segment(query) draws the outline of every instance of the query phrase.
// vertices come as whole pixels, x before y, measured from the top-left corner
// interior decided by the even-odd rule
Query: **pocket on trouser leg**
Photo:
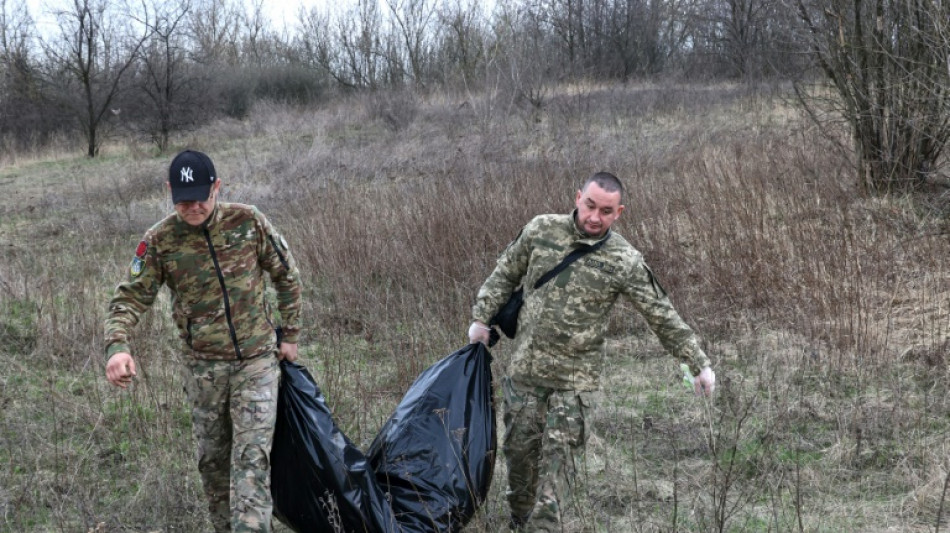
[[[503,420],[505,429],[502,441],[504,446],[506,446],[512,434],[513,427],[518,419],[522,417],[522,413],[526,406],[526,397],[513,388],[510,379],[506,377],[502,379],[503,405]]]
[[[587,392],[576,392],[575,403],[569,404],[568,415],[568,430],[571,435],[570,445],[574,448],[583,448],[589,439],[590,435],[589,421],[593,404],[592,403],[592,395]]]
[[[276,421],[276,391],[267,389],[258,391],[242,391],[232,411],[232,417],[234,418],[235,434],[268,427],[272,429]]]
[[[234,425],[234,438],[236,443],[242,440],[241,435],[247,432],[255,432],[261,430],[270,431],[266,434],[271,438],[276,419],[276,414],[278,387],[278,377],[276,361],[273,357],[264,356],[250,363],[239,374],[232,398],[231,415]],[[256,436],[246,437],[242,438],[244,444],[263,444],[269,451],[270,445],[270,438],[263,440]]]

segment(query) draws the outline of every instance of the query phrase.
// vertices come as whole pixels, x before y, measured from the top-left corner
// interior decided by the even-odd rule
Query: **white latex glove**
[[[471,325],[468,331],[469,341],[473,343],[481,342],[487,346],[489,342],[491,328],[490,328],[480,321],[474,321]]]
[[[715,388],[715,374],[711,368],[708,366],[702,369],[699,375],[695,376],[694,383],[695,391],[697,395],[701,395],[710,396]]]

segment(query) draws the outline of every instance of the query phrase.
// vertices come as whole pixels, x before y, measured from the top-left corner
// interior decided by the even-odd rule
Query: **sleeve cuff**
[[[130,353],[130,348],[127,344],[121,343],[116,343],[109,345],[106,349],[106,359],[111,358],[114,354],[122,352]]]
[[[711,366],[711,362],[704,352],[699,348],[696,353],[692,355],[691,370],[694,376],[699,375],[703,368]]]
[[[282,342],[289,344],[297,344],[300,331],[300,327],[282,326],[281,330],[282,332]]]

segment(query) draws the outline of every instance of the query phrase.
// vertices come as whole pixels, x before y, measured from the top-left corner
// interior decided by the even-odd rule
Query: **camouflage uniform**
[[[590,407],[588,392],[598,389],[608,314],[619,296],[625,295],[641,313],[666,350],[690,366],[694,374],[710,364],[691,328],[680,318],[639,251],[613,231],[601,238],[608,239],[600,249],[581,258],[541,287],[533,290],[535,281],[552,269],[578,245],[593,245],[600,239],[587,237],[577,227],[573,213],[568,215],[543,215],[533,218],[500,256],[495,269],[480,288],[472,312],[474,319],[487,324],[517,286],[526,288],[508,380],[504,380],[506,433],[503,446],[509,469],[509,501],[514,519],[530,517],[528,529],[541,531],[560,530],[560,514],[570,500],[574,475],[573,456],[584,448],[588,432],[584,418]]]
[[[270,471],[269,458],[276,415],[278,373],[277,369],[275,328],[265,296],[264,272],[268,274],[276,290],[284,342],[295,344],[299,333],[300,286],[298,270],[284,240],[254,206],[219,202],[207,221],[201,227],[190,226],[173,213],[149,229],[137,249],[130,268],[129,280],[117,286],[105,325],[106,352],[109,357],[118,352],[130,352],[129,333],[155,299],[163,283],[171,292],[174,318],[186,357],[186,390],[192,406],[193,427],[198,447],[198,462],[216,531],[269,531],[271,519]]]

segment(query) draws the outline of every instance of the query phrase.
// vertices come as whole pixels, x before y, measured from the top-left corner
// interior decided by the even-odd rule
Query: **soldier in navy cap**
[[[168,183],[175,211],[149,229],[134,251],[126,280],[118,285],[109,306],[105,327],[106,377],[112,384],[125,389],[137,374],[129,336],[142,314],[152,305],[163,284],[171,291],[173,316],[185,356],[187,396],[191,405],[198,464],[215,531],[271,531],[272,508],[269,459],[276,417],[278,359],[296,360],[301,290],[297,267],[285,240],[255,206],[217,201],[222,186],[211,159],[202,152],[187,150],[176,155],[169,168]],[[263,294],[266,275],[276,288],[279,323],[272,323],[272,312]],[[283,335],[279,341],[275,333],[278,327]]]

